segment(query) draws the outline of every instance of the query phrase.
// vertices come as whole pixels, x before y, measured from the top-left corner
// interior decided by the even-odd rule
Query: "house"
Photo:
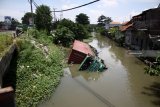
[[[133,17],[132,18],[131,20],[123,25],[122,24],[121,31],[124,33],[125,37],[125,44],[132,48],[132,49],[141,50],[156,50],[160,49],[160,9],[159,7],[157,8],[149,9],[145,11],[144,11],[140,14]]]
[[[115,27],[120,27],[121,25],[121,23],[119,22],[110,22],[109,26],[110,28]]]
[[[121,27],[120,26],[120,31],[124,34],[125,38],[125,45],[130,46],[132,42],[132,35],[134,31],[133,30],[133,23],[132,25],[131,21],[126,21],[128,22],[123,23]]]
[[[108,31],[109,28],[118,27],[118,29],[121,25],[121,23],[119,22],[110,22],[109,24],[107,23],[106,22],[105,27]]]
[[[86,43],[76,40],[75,40],[73,44],[73,45],[68,61],[68,63],[80,64],[85,58],[87,55],[95,56],[95,55],[90,46]]]

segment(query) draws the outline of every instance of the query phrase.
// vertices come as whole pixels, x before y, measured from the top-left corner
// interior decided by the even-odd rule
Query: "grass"
[[[34,38],[35,34],[30,35],[30,34],[27,36],[25,35],[16,41],[19,47],[18,64],[17,72],[16,91],[16,103],[17,107],[35,107],[41,102],[50,97],[50,96],[53,92],[59,83],[62,75],[62,70],[64,63],[64,54],[61,50],[61,49],[56,46],[48,39],[47,35],[43,34],[36,36],[42,36],[40,37],[35,37]],[[49,49],[49,54],[47,59],[44,54],[42,49],[36,47],[29,41],[33,39],[38,43],[44,44],[45,43]],[[42,37],[45,35],[45,38]],[[40,33],[36,31],[36,32],[40,34]]]
[[[3,55],[8,48],[13,42],[13,38],[9,35],[5,33],[0,33],[0,57]]]

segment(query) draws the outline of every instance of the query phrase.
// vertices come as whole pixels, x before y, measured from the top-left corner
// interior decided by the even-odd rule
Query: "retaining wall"
[[[7,53],[2,57],[0,59],[0,88],[1,88],[3,81],[2,80],[4,75],[7,71],[10,65],[10,63],[14,54],[15,49],[16,51],[16,46],[17,45],[13,44],[8,51],[9,52],[5,52]]]

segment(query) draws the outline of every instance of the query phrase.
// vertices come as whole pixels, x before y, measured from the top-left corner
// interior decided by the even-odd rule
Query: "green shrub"
[[[88,28],[89,29],[88,27],[81,24],[75,23],[67,19],[63,19],[63,20],[59,22],[57,29],[64,28],[62,27],[66,27],[71,31],[72,31],[75,36],[74,35],[74,39],[83,40],[83,39],[87,39],[89,36]]]
[[[3,51],[5,51],[7,47],[8,47],[13,43],[13,39],[10,35],[4,34],[0,34],[0,57],[2,55]]]
[[[60,80],[60,76],[62,75],[62,71],[64,55],[60,50],[60,49],[53,45],[51,45],[49,50],[51,50],[49,55],[48,58],[46,58],[41,49],[34,47],[35,46],[28,41],[24,40],[23,39],[20,43],[20,40],[18,44],[20,51],[19,51],[17,71],[16,94],[16,103],[17,107],[35,107],[42,101],[43,101],[51,95],[55,89],[58,84]],[[53,49],[50,48],[52,47]]]
[[[67,46],[68,47],[72,41],[73,41],[75,36],[74,36],[73,32],[68,29],[70,28],[65,27],[61,27],[57,29],[55,33],[54,43],[55,42],[57,44],[62,44],[63,46]]]
[[[151,67],[146,67],[145,69],[145,73],[150,75],[153,76],[159,76],[160,74],[160,57],[159,55],[156,59],[157,64],[155,65],[149,66]]]
[[[75,35],[75,39],[80,40],[87,39],[89,36],[89,32],[88,34],[87,28],[80,24],[76,24],[74,29],[73,32]]]
[[[47,32],[42,30],[40,31],[39,31],[35,29],[29,29],[28,32],[28,36],[34,39],[35,39],[40,43],[45,44],[43,45],[47,45],[51,43],[52,43],[53,39],[54,38],[50,35],[47,35]]]

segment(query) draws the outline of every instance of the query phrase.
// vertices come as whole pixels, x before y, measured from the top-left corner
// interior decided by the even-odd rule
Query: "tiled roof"
[[[112,22],[109,24],[122,24],[119,22]]]
[[[133,24],[127,24],[129,25],[124,25],[120,27],[120,29],[121,31],[125,31],[129,28],[133,26]]]

